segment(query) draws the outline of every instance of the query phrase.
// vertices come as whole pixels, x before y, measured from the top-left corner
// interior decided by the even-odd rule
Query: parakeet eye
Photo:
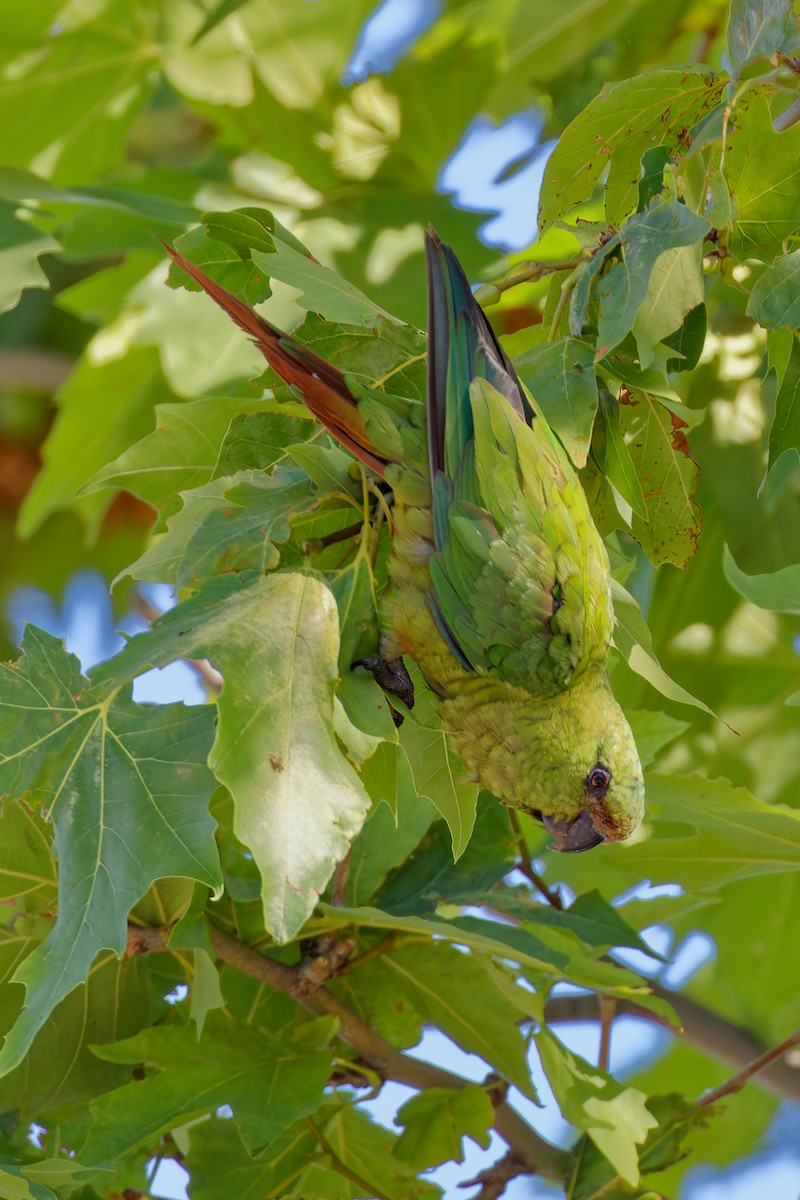
[[[590,791],[596,794],[602,794],[606,792],[610,785],[612,777],[610,771],[604,766],[597,764],[592,770],[587,778],[587,785]]]

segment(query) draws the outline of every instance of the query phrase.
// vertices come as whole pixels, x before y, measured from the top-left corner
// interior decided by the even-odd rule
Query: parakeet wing
[[[469,396],[474,433],[452,478],[440,471],[435,482],[434,509],[437,549],[429,565],[437,609],[455,651],[470,667],[488,669],[503,680],[535,694],[551,694],[567,687],[593,662],[605,660],[612,631],[608,560],[574,470],[542,417],[529,427],[489,383],[479,378],[471,384]]]

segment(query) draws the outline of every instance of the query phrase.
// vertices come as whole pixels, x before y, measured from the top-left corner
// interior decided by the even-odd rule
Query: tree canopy
[[[800,28],[790,0],[448,1],[391,70],[352,80],[347,65],[373,3],[365,0],[38,0],[7,13],[0,81],[0,502],[6,666],[0,667],[0,1027],[0,1195],[35,1200],[148,1195],[158,1163],[175,1158],[189,1174],[192,1200],[229,1196],[402,1200],[442,1195],[428,1170],[463,1158],[468,1140],[497,1152],[471,1194],[490,1200],[533,1176],[573,1200],[676,1196],[693,1164],[727,1164],[757,1148],[781,1098],[800,1100],[800,1072],[783,1053],[800,1040],[796,934],[800,921],[800,300]],[[423,232],[430,222],[457,251],[504,346],[577,468],[612,561],[616,626],[611,678],[646,767],[646,823],[632,841],[565,858],[548,850],[545,830],[480,791],[446,740],[421,677],[415,710],[396,729],[377,684],[349,665],[377,648],[391,524],[384,491],[316,422],[235,327],[164,255],[161,238],[362,384],[416,399],[425,392]],[[537,113],[542,135],[495,180],[500,187],[543,165],[535,245],[505,253],[478,238],[486,214],[457,208],[438,183],[478,118],[498,125],[520,112]],[[74,572],[92,566],[111,583],[119,623],[143,613],[149,626],[87,672],[63,643],[54,610]],[[189,661],[206,691],[204,704],[142,702],[135,679],[177,660]],[[610,1072],[608,1051],[634,1020],[668,1030],[668,1049],[642,1066]],[[484,1064],[478,1082],[409,1054],[428,1027]],[[573,1135],[558,1147],[533,1130],[541,1070]],[[389,1130],[368,1109],[387,1080],[412,1088]],[[667,961],[700,935],[714,952],[686,982]],[[600,1026],[599,1062],[569,1049],[568,1025],[589,1019]],[[150,583],[175,589],[175,607],[154,611]],[[31,618],[18,651],[11,616]]]

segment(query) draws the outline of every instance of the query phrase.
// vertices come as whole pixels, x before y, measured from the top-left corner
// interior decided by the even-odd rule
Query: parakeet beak
[[[573,821],[554,821],[543,814],[542,821],[548,831],[553,834],[555,841],[548,848],[561,852],[579,852],[591,849],[604,841],[603,835],[596,830],[591,820],[589,813],[585,812]]]

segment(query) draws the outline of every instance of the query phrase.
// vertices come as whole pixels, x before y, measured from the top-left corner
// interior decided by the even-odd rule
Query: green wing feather
[[[573,467],[543,417],[536,413],[483,315],[454,256],[436,239],[428,238],[430,324],[428,418],[436,552],[429,563],[435,614],[453,652],[466,667],[487,671],[538,696],[552,694],[570,686],[591,664],[606,660],[613,626],[608,559]]]
[[[472,470],[458,473],[443,521],[446,534],[429,566],[440,615],[467,662],[533,694],[548,695],[569,687],[591,664],[606,660],[612,629],[609,568],[605,549],[591,519],[584,493],[562,449],[541,418],[531,428],[518,418],[502,396],[484,380],[474,380],[470,390],[474,437],[464,454],[472,459]]]

